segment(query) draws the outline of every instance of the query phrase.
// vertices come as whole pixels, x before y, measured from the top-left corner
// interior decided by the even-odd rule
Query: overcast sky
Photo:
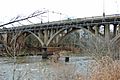
[[[58,12],[60,12],[72,17],[80,17],[78,18],[84,17],[97,16],[101,16],[103,12],[103,0],[1,0],[0,3],[0,19],[1,17],[0,21],[3,21],[10,18],[11,17],[13,17],[19,15],[28,15],[33,12],[37,10],[42,10],[40,9],[44,8]],[[120,10],[120,0],[104,0],[104,6],[106,14],[119,14]]]

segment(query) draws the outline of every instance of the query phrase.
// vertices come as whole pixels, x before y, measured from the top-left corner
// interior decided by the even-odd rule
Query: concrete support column
[[[106,44],[105,42],[107,49],[106,47],[107,51],[107,54],[110,54],[111,53],[110,48],[110,24],[105,24],[104,28],[105,30],[104,29],[105,33],[105,40]]]
[[[105,28],[104,27],[105,31],[105,39],[108,43],[110,39],[110,28],[109,24],[107,24],[104,26]]]
[[[52,31],[48,30],[48,39],[50,39],[51,32]]]
[[[43,34],[42,31],[39,31],[38,33],[38,37],[41,38],[43,38]]]
[[[91,27],[89,26],[88,25],[88,30],[91,31]]]
[[[52,37],[54,32],[53,33],[53,29],[51,29],[50,36],[51,37]]]
[[[95,25],[95,35],[98,36],[99,34],[99,26]]]
[[[44,32],[42,30],[38,32],[38,36],[43,42],[44,40],[44,36],[43,38]]]
[[[55,28],[53,31],[53,35],[54,34],[57,32]],[[56,39],[53,39],[53,43],[56,43]]]
[[[3,34],[4,42],[8,43],[7,42],[7,34]]]
[[[48,57],[47,46],[46,46],[48,39],[48,30],[44,30],[43,33],[44,33],[43,37],[44,35],[44,44],[42,50],[43,54],[42,52],[42,59],[48,59]]]
[[[57,39],[59,39],[59,35],[57,35],[56,38],[56,42],[57,44],[59,40]],[[59,29],[56,29],[56,33],[58,30]]]
[[[117,34],[117,24],[114,24],[113,35],[114,38]]]
[[[0,40],[4,40],[1,34],[0,36]]]
[[[44,44],[46,44],[48,40],[48,31],[46,30],[44,30]]]
[[[92,27],[94,26],[88,26],[88,30],[92,32],[93,33],[95,33]]]
[[[54,30],[52,28],[50,31],[50,38],[53,36],[54,32]],[[52,42],[53,42],[53,41],[52,40]]]
[[[118,29],[118,33],[120,33],[120,25],[119,23]]]

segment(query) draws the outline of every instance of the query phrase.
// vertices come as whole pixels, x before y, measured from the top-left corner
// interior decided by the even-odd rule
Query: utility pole
[[[47,12],[48,22],[49,24],[49,10],[47,10]]]
[[[105,17],[105,0],[103,0],[103,17]]]

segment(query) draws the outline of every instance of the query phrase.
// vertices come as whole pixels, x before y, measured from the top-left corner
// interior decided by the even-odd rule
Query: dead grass
[[[60,66],[62,65],[58,65],[57,64],[56,69],[58,72],[57,74],[56,72],[57,78],[57,80],[120,80],[120,62],[119,60],[115,60],[115,61],[111,58],[107,56],[103,56],[105,57],[102,57],[102,59],[94,62],[89,65],[90,70],[88,71],[91,71],[87,73],[90,73],[86,76],[84,76],[84,75],[80,73],[76,73],[75,67],[71,65],[67,65],[67,66],[64,65]]]
[[[92,66],[91,70],[91,74],[89,78],[89,80],[120,80],[120,61],[115,60],[117,61],[115,61],[111,60],[113,59],[107,56],[103,57],[102,58],[102,59],[97,61],[95,64],[97,65]]]

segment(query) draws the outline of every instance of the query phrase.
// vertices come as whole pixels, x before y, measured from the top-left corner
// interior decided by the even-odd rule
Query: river
[[[26,56],[28,57],[23,57],[16,59],[17,63],[13,63],[14,61],[13,59],[9,58],[3,58],[5,57],[0,58],[0,80],[68,80],[66,79],[71,80],[73,80],[74,74],[78,74],[79,73],[86,76],[87,75],[88,75],[89,68],[88,65],[90,64],[90,60],[85,57],[70,57],[70,58],[69,62],[65,62],[65,57],[61,57],[57,63],[52,62],[49,60],[43,60],[42,61],[41,56]]]

